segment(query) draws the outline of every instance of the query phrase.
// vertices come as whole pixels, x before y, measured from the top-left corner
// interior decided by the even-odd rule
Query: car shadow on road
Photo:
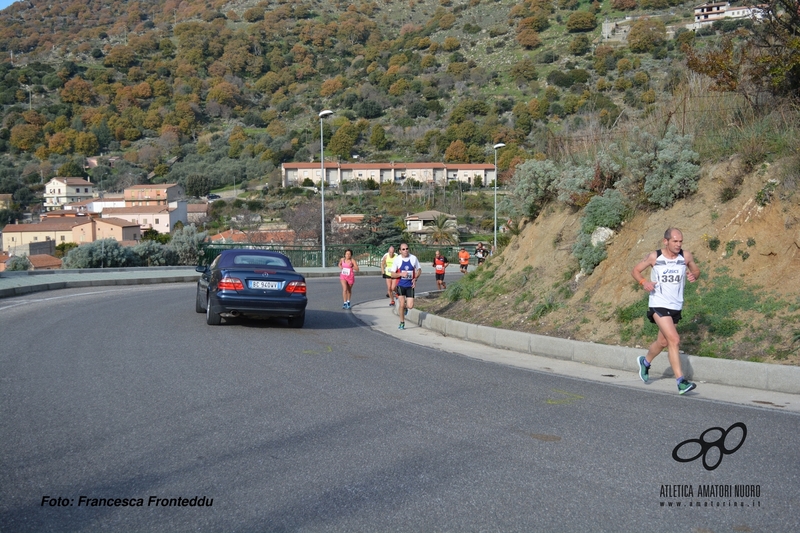
[[[316,310],[307,309],[303,330],[334,330],[358,328],[364,325],[348,311]],[[224,318],[223,325],[235,326],[258,329],[292,329],[284,318],[270,318],[244,317]]]

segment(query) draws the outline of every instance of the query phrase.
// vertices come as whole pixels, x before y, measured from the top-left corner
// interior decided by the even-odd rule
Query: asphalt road
[[[800,422],[796,414],[631,389],[503,366],[397,341],[366,328],[342,307],[338,279],[311,279],[306,327],[290,330],[283,321],[240,320],[213,328],[195,311],[193,284],[73,289],[0,301],[0,531],[43,531],[383,531],[710,531],[793,532],[800,531],[800,459],[796,444]],[[672,458],[673,448],[713,427],[727,428],[743,422],[747,432],[734,428],[720,444],[736,453],[724,454],[711,445],[705,460],[718,468],[706,471],[700,459],[683,463]],[[353,303],[383,296],[383,279],[358,278]],[[697,443],[681,449],[683,457],[700,452]],[[722,431],[711,431],[704,440],[720,439]],[[212,505],[190,506],[195,496]]]

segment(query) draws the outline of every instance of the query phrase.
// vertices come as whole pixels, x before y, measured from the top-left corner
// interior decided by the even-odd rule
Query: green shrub
[[[26,271],[31,268],[31,264],[27,256],[14,256],[9,259],[6,263],[6,270],[11,271]]]
[[[697,163],[700,154],[692,150],[693,135],[680,135],[675,127],[670,127],[663,138],[657,139],[648,133],[639,131],[636,138],[637,145],[632,151],[632,163],[630,168],[634,178],[643,182],[643,188],[648,202],[665,208],[671,206],[676,200],[683,198],[696,191],[701,169]]]
[[[581,230],[583,233],[590,234],[598,227],[617,228],[621,223],[629,211],[628,205],[625,199],[619,191],[614,189],[608,189],[600,196],[593,196],[585,207],[584,214],[581,224]]]
[[[584,233],[580,233],[578,238],[572,249],[573,255],[578,259],[581,270],[587,274],[591,274],[596,266],[600,264],[608,256],[605,248],[605,244],[600,244],[594,247],[591,243],[591,235]]]

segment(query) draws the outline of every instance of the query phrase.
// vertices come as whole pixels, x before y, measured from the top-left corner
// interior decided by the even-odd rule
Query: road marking
[[[578,401],[584,399],[584,397],[576,394],[561,390],[557,389],[553,389],[553,392],[566,396],[566,398],[557,399],[549,398],[546,401],[547,404],[554,405],[569,405],[573,404]]]

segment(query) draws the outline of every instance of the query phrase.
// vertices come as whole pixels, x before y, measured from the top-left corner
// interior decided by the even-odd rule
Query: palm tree
[[[432,227],[433,230],[429,236],[431,243],[436,244],[457,244],[459,239],[458,240],[457,221],[446,214],[439,214],[436,218]]]

